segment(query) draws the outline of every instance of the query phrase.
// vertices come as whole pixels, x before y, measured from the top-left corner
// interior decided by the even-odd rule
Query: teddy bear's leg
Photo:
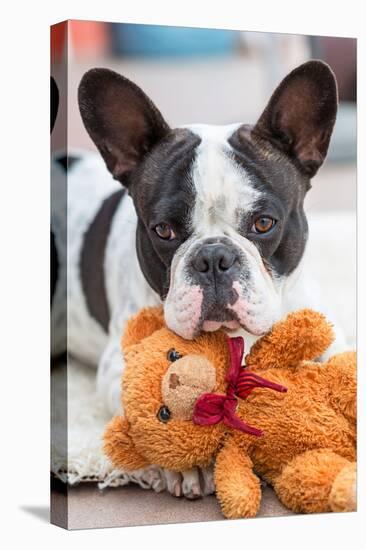
[[[311,513],[328,512],[332,511],[331,500],[331,494],[335,481],[342,470],[351,464],[348,460],[338,455],[330,450],[317,449],[304,452],[297,456],[284,467],[281,473],[274,481],[273,486],[279,498],[283,504],[295,512],[304,513]],[[349,493],[355,490],[354,484],[349,486]]]
[[[255,517],[259,509],[261,498],[261,488],[259,480],[252,470],[252,463],[249,457],[232,442],[229,442],[217,456],[214,474],[216,489],[216,494],[221,506],[224,516],[231,519]]]
[[[350,463],[343,468],[337,476],[332,487],[329,500],[330,506],[333,512],[341,512],[354,511],[357,509],[356,494],[356,484],[357,478],[356,463]]]

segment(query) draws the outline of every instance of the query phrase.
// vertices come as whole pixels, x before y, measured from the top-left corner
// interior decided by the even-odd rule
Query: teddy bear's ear
[[[104,452],[109,458],[115,467],[124,470],[131,471],[148,466],[149,464],[144,457],[139,454],[129,434],[129,423],[124,417],[116,416],[107,424],[103,437],[104,443],[103,448]]]
[[[163,308],[153,308],[151,307],[142,309],[139,313],[132,317],[127,323],[122,339],[122,347],[124,351],[130,346],[136,344],[164,326]]]
[[[334,338],[332,326],[322,314],[308,309],[304,309],[290,314],[282,321],[275,324],[272,330],[266,335],[258,340],[251,349],[250,353],[246,358],[246,366],[254,366],[258,369],[273,367],[283,367],[295,365],[303,360],[312,360],[319,357],[325,352],[332,342]]]

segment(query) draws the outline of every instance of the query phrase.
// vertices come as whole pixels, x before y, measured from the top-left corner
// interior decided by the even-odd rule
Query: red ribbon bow
[[[237,403],[237,397],[244,399],[248,396],[253,389],[259,387],[272,389],[279,392],[286,392],[287,388],[279,384],[269,381],[242,367],[242,360],[244,353],[244,340],[241,336],[233,338],[228,338],[228,344],[230,352],[230,366],[226,376],[228,384],[226,396],[222,394],[208,393],[202,394],[197,400],[194,407],[193,416],[193,423],[201,425],[211,425],[216,424],[222,421],[228,426],[249,434],[256,436],[264,435],[262,431],[245,423],[236,413]]]

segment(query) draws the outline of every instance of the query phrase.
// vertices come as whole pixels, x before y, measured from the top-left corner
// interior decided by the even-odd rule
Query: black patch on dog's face
[[[310,187],[309,178],[297,169],[282,152],[272,146],[269,142],[259,139],[254,135],[250,126],[242,125],[229,140],[234,152],[235,161],[249,173],[252,185],[261,192],[261,196],[254,206],[250,216],[245,218],[239,232],[254,243],[260,252],[266,266],[273,270],[279,275],[289,275],[298,265],[302,257],[308,236],[308,227],[303,205],[306,193]],[[276,224],[268,233],[256,235],[250,232],[250,228],[254,220],[261,216],[268,216],[276,220]]]
[[[149,284],[161,297],[165,296],[169,289],[170,266],[175,253],[191,234],[190,216],[195,199],[195,193],[193,183],[191,179],[191,170],[195,157],[196,149],[200,142],[200,138],[188,130],[183,128],[170,131],[164,140],[158,144],[131,176],[129,182],[129,189],[135,205],[138,216],[137,239],[137,252],[141,268]],[[159,223],[167,223],[173,228],[176,238],[170,241],[163,240],[159,237],[154,229]]]

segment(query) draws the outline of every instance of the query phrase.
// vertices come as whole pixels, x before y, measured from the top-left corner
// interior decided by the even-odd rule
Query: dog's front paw
[[[130,474],[130,480],[145,489],[152,489],[156,492],[160,492],[167,489],[166,479],[165,474],[163,469],[157,466],[153,465],[142,469],[136,470]]]
[[[191,500],[212,494],[215,490],[213,474],[213,470],[212,466],[207,468],[193,468],[180,473],[165,469],[164,471],[167,489],[170,494],[177,497],[183,496]]]

